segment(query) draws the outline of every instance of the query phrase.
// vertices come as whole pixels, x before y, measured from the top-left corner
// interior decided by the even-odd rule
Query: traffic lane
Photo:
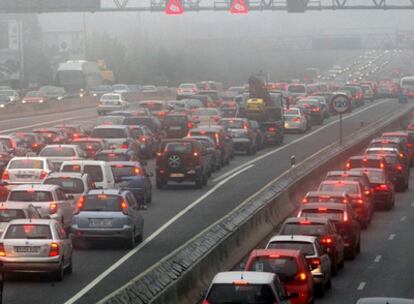
[[[235,177],[213,192],[200,204],[191,209],[163,231],[152,241],[104,279],[85,296],[76,303],[89,303],[98,301],[113,290],[121,286],[152,265],[207,227],[227,214],[247,198],[273,179],[289,168],[290,155],[295,152],[299,160],[304,159],[327,145],[337,140],[337,128],[327,127],[295,144],[255,163],[255,166]],[[369,120],[377,120],[399,110],[395,105],[394,101],[389,100],[369,110],[344,120],[344,132],[352,133],[359,128],[360,119]],[[178,192],[179,197],[173,196],[171,192],[166,193],[162,191],[157,193],[159,201],[161,214],[165,213],[176,214],[182,210],[178,209],[188,204],[183,198],[184,194]],[[145,216],[147,222],[154,223],[157,228],[162,224],[159,220],[160,212],[155,213],[150,207]]]
[[[334,278],[332,290],[328,292],[324,298],[317,301],[322,304],[335,303],[342,304],[355,303],[358,298],[365,297],[381,296],[414,298],[414,290],[411,285],[414,280],[414,265],[412,261],[412,245],[414,241],[414,234],[412,230],[414,223],[414,198],[414,178],[411,174],[410,190],[405,193],[397,194],[395,208],[390,211],[380,211],[376,212],[372,222],[368,229],[362,232],[361,239],[361,254],[353,261],[347,262],[344,269]]]

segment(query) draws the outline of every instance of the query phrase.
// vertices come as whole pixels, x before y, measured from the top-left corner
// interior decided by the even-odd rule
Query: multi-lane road
[[[194,190],[193,186],[182,185],[172,186],[164,190],[154,190],[152,203],[144,213],[145,221],[145,241],[131,252],[109,246],[79,250],[75,251],[73,274],[66,276],[63,282],[58,283],[50,282],[47,277],[43,279],[37,275],[29,276],[14,276],[6,282],[4,298],[6,303],[95,303],[111,292],[122,286],[198,233],[225,215],[266,184],[289,168],[291,155],[295,155],[298,162],[315,153],[338,139],[338,117],[331,117],[324,125],[316,128],[305,135],[287,135],[283,146],[265,149],[253,157],[239,156],[227,167],[214,175],[204,190]],[[85,109],[66,113],[46,115],[0,122],[0,134],[57,124],[63,121],[81,121],[96,119],[95,109]],[[344,134],[350,134],[359,129],[362,121],[366,126],[399,110],[400,105],[394,100],[383,99],[367,105],[344,117]],[[340,276],[344,276],[360,262],[357,262]],[[381,232],[389,226],[376,224]],[[365,279],[366,289],[370,288],[369,278]],[[391,232],[399,236],[403,232]],[[152,160],[148,167],[153,168]],[[390,270],[393,265],[387,263]],[[341,286],[339,278],[337,286]],[[377,232],[376,238],[382,233]],[[373,231],[374,225],[368,232]],[[348,284],[344,281],[344,288]],[[385,259],[387,253],[383,253]]]

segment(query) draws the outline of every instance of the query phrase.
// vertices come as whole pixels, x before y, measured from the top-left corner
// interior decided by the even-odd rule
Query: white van
[[[72,161],[66,161],[61,164],[60,172],[76,172],[87,173],[91,180],[94,184],[96,189],[110,189],[115,188],[115,179],[112,172],[110,165],[104,161],[88,160],[76,160]]]

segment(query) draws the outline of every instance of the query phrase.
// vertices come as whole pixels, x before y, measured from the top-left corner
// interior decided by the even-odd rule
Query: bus
[[[91,62],[79,60],[72,60],[60,64],[57,70],[55,80],[56,86],[61,87],[65,89],[67,93],[72,94],[80,94],[81,97],[92,89],[97,87],[102,84],[101,70],[96,62]]]
[[[414,97],[414,76],[409,76],[401,78],[400,83],[400,85],[401,89],[406,91],[409,97]]]

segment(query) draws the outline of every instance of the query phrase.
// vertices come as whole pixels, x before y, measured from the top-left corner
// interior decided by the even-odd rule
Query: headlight
[[[15,97],[13,96],[11,96],[10,99],[11,102],[14,102],[15,101]]]
[[[96,97],[97,97],[98,94],[97,93],[93,93],[93,96]]]
[[[4,108],[6,106],[4,104],[0,104],[0,108]]]
[[[63,99],[63,96],[59,96],[58,95],[57,100],[59,100],[59,101]]]
[[[40,98],[39,103],[43,103],[44,101],[45,100],[41,99]]]
[[[79,95],[81,98],[85,96],[83,95],[85,94],[81,93]]]
[[[25,104],[26,102],[26,100],[22,100],[22,103]]]

